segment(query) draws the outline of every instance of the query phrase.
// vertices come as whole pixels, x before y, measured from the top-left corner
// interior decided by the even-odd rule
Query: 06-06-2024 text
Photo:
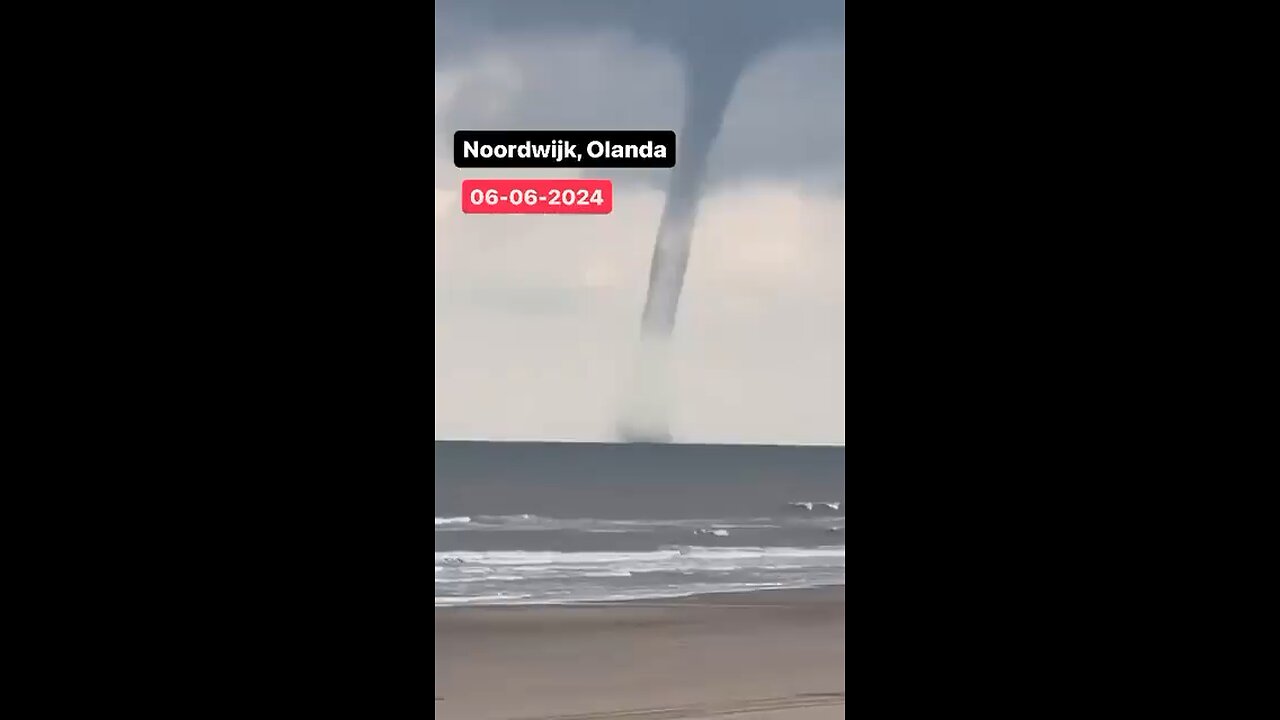
[[[463,181],[461,195],[462,211],[467,214],[609,214],[612,210],[612,184],[610,180],[575,178],[571,179],[517,179],[513,180],[477,179]]]

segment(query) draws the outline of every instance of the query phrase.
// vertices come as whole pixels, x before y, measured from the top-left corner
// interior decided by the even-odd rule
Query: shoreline
[[[817,720],[844,716],[844,585],[814,588],[702,594],[677,598],[554,605],[456,606],[435,608],[435,711],[439,717],[461,720],[563,719],[622,718],[699,718],[738,713],[750,719]]]
[[[576,608],[659,606],[671,605],[676,606],[719,604],[724,607],[740,606],[755,607],[764,604],[758,596],[765,595],[771,597],[771,602],[792,604],[826,600],[830,594],[838,594],[843,602],[845,584],[795,588],[759,588],[747,591],[737,590],[616,600],[551,602],[527,602],[476,604],[463,603],[435,605],[436,612],[449,611],[474,610]]]

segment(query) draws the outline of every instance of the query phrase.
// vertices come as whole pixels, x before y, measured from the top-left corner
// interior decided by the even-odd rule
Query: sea
[[[435,441],[435,606],[553,604],[682,597],[697,594],[843,585],[845,581],[845,447],[612,443]]]

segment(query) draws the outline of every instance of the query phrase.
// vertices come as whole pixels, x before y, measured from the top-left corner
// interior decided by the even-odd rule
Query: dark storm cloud
[[[767,47],[788,39],[808,34],[844,37],[844,0],[536,0],[437,0],[436,5],[437,62],[448,62],[469,45],[487,34],[533,33],[539,34],[576,33],[597,30],[616,30],[630,33],[642,42],[674,47],[716,48],[717,40],[708,31],[739,46]]]
[[[843,184],[844,136],[843,3],[824,0],[554,0],[446,0],[437,4],[437,68],[446,72],[489,50],[510,54],[522,70],[518,86],[500,88],[504,101],[500,110],[493,107],[497,89],[478,83],[462,88],[438,120],[438,142],[457,129],[679,128],[684,110],[687,58],[695,52],[704,59],[745,54],[749,56],[705,171],[708,185],[760,177],[797,181],[839,191]],[[632,170],[590,174],[665,189],[668,172]]]

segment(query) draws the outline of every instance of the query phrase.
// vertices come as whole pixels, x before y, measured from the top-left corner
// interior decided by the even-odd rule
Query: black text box
[[[455,167],[467,168],[672,168],[676,161],[676,142],[674,130],[595,131],[569,131],[457,131],[454,135]]]

